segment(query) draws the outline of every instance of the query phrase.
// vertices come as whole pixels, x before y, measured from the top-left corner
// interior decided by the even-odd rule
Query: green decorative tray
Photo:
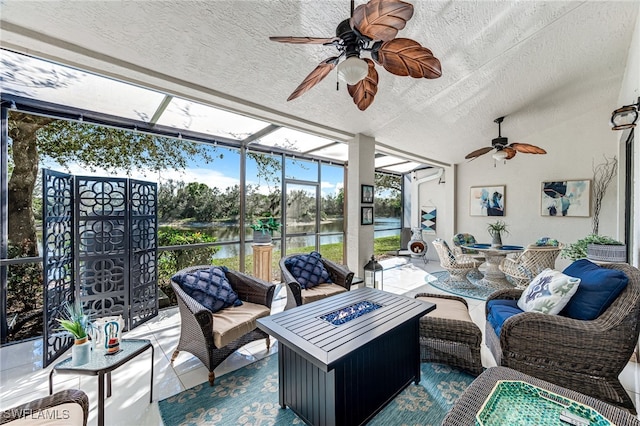
[[[527,425],[548,426],[552,425],[565,426],[572,424],[595,426],[612,426],[612,423],[591,407],[579,403],[573,400],[543,389],[522,381],[512,381],[502,380],[497,382],[476,416],[476,425],[485,426],[510,426]],[[560,416],[576,416],[583,419],[584,423],[573,423],[561,420]]]

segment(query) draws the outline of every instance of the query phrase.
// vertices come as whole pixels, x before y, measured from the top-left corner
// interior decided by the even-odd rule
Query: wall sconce
[[[624,106],[613,111],[610,122],[613,130],[622,130],[632,128],[636,126],[636,122],[638,119],[638,112],[640,109],[640,96],[636,104],[628,105]]]

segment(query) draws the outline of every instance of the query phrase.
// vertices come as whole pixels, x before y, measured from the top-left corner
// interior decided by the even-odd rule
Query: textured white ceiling
[[[364,113],[356,108],[343,85],[336,91],[336,71],[302,97],[287,103],[286,98],[319,62],[335,54],[335,49],[327,46],[282,44],[267,40],[271,35],[333,37],[337,24],[349,16],[349,1],[276,0],[194,1],[32,1],[2,0],[0,46],[52,59],[193,98],[332,135],[367,134],[386,146],[447,163],[459,163],[470,150],[489,145],[498,132],[493,119],[507,114],[501,133],[511,141],[527,142],[527,135],[578,113],[583,106],[596,103],[615,109],[637,11],[634,1],[413,1],[415,14],[398,36],[412,38],[431,50],[442,63],[442,78],[432,80],[393,76],[378,65],[379,89],[374,102]]]

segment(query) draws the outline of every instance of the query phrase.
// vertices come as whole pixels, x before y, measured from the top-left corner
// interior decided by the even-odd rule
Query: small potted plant
[[[508,234],[509,232],[507,228],[507,224],[504,221],[498,220],[496,222],[488,224],[487,229],[488,233],[491,235],[492,239],[491,248],[498,248],[502,247],[502,233]]]
[[[90,327],[89,316],[84,313],[81,302],[77,301],[73,304],[67,302],[63,305],[64,311],[61,318],[56,319],[60,325],[60,329],[68,332],[74,337],[74,344],[72,348],[72,361],[74,365],[81,365],[89,362],[91,348],[88,339],[88,331]]]
[[[251,225],[250,225],[254,232],[253,237],[253,242],[256,244],[271,244],[273,232],[279,230],[282,224],[273,217],[267,217],[269,218],[258,219]]]
[[[570,259],[575,261],[579,259],[586,258],[590,260],[606,262],[626,262],[626,246],[621,242],[610,237],[595,234],[591,234],[583,238],[566,246],[561,253],[561,257]]]

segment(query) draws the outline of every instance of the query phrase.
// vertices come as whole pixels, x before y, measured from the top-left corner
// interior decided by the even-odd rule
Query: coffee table
[[[370,288],[363,288],[340,294],[257,320],[259,328],[278,339],[279,385],[279,401],[282,408],[288,406],[309,425],[358,425],[366,423],[412,381],[420,382],[419,319],[434,309],[436,305]],[[367,308],[376,308],[350,320],[338,319],[335,326],[328,316],[339,317],[336,311],[346,307],[362,308],[363,313]]]
[[[556,394],[592,408],[614,424],[618,426],[640,426],[640,421],[628,412],[599,400],[536,378],[506,367],[492,367],[483,372],[469,387],[458,400],[442,422],[442,426],[476,425],[476,415],[480,410],[499,380],[508,380],[521,381]],[[518,411],[518,406],[512,408]]]
[[[147,350],[151,348],[150,395],[150,403],[152,403],[153,397],[153,371],[154,349],[149,339],[122,339],[120,342],[120,352],[112,355],[106,355],[102,352],[92,351],[89,362],[85,364],[74,366],[70,357],[54,365],[49,376],[49,395],[53,394],[53,374],[73,374],[94,376],[98,376],[98,426],[104,426],[104,406],[105,392],[104,385],[106,373],[107,385],[107,397],[111,397],[111,372]]]

